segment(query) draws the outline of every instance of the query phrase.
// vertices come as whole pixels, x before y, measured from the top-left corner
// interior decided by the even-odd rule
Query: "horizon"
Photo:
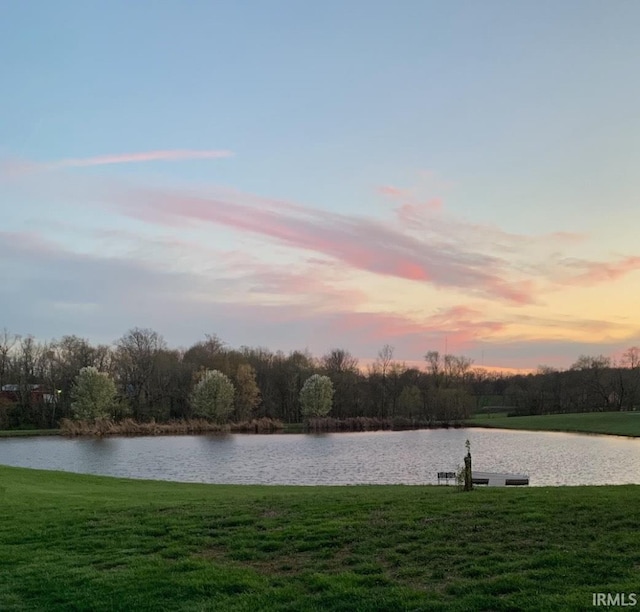
[[[385,343],[394,346],[396,362],[419,362],[428,350],[468,356],[476,367],[532,372],[541,364],[567,370],[581,355],[615,356],[640,343],[640,252],[639,241],[640,81],[631,78],[640,49],[637,33],[640,4],[600,2],[449,4],[408,0],[401,11],[389,4],[356,2],[306,6],[294,2],[194,4],[141,2],[92,5],[71,1],[6,6],[0,28],[5,96],[0,127],[0,328],[46,340],[70,334],[108,345],[133,326],[156,329],[171,346],[189,346],[213,333],[228,345],[323,354],[343,347],[362,363],[372,361]]]

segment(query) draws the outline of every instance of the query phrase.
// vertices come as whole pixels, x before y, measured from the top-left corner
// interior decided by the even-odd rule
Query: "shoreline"
[[[19,437],[34,437],[49,436],[62,435],[60,429],[32,430],[14,429],[16,430],[0,430],[0,438]]]
[[[384,420],[365,417],[346,419],[329,419],[309,424],[272,422],[270,427],[261,427],[258,421],[247,424],[231,424],[220,426],[210,424],[206,427],[199,423],[178,422],[172,423],[138,423],[130,420],[128,424],[107,423],[105,428],[83,423],[76,429],[26,429],[0,430],[0,438],[53,436],[82,437],[193,435],[243,433],[254,435],[290,434],[359,433],[378,431],[410,431],[444,429],[478,428],[569,433],[588,435],[601,435],[640,439],[640,412],[590,412],[586,413],[563,413],[544,415],[506,417],[502,414],[491,416],[475,416],[467,420],[438,423]]]

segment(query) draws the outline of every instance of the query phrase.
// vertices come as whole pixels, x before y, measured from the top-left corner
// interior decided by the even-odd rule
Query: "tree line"
[[[259,347],[231,348],[213,334],[185,349],[169,348],[160,334],[150,329],[134,328],[110,345],[93,343],[74,335],[57,340],[39,342],[31,336],[21,337],[6,331],[0,333],[0,421],[0,428],[56,428],[63,419],[73,418],[74,393],[78,394],[78,375],[83,368],[93,368],[113,382],[116,397],[112,418],[159,423],[197,417],[203,413],[193,396],[198,384],[212,372],[218,372],[231,382],[233,390],[223,418],[237,423],[260,418],[276,419],[288,423],[301,423],[305,417],[303,386],[313,376],[327,377],[331,383],[330,417],[340,420],[361,417],[386,420],[404,426],[460,422],[476,412],[502,411],[513,414],[535,414],[604,410],[631,410],[640,404],[640,349],[633,347],[617,363],[604,356],[581,356],[572,367],[564,371],[542,366],[533,374],[507,375],[473,367],[473,361],[463,356],[427,351],[423,367],[410,367],[395,359],[391,345],[382,346],[374,363],[365,368],[346,350],[338,347],[317,358],[307,351],[275,352]]]

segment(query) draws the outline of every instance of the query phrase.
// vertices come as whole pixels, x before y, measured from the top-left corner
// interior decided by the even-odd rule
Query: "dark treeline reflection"
[[[511,375],[473,367],[473,361],[465,357],[428,351],[422,368],[409,367],[394,358],[393,346],[384,345],[373,364],[363,369],[347,350],[337,348],[318,358],[303,350],[286,353],[251,347],[229,348],[214,334],[186,349],[171,349],[155,330],[134,328],[111,345],[96,345],[73,335],[42,343],[31,337],[20,337],[5,331],[0,334],[0,429],[23,427],[50,428],[71,415],[71,389],[80,369],[88,365],[110,374],[118,388],[118,418],[132,418],[139,422],[187,419],[192,417],[189,397],[200,371],[216,369],[226,374],[236,386],[236,404],[230,420],[240,421],[265,417],[291,423],[301,423],[300,391],[307,378],[316,373],[330,377],[335,390],[330,417],[334,419],[370,418],[400,427],[459,422],[477,412],[500,412],[525,415],[584,411],[631,410],[640,404],[640,348],[629,348],[618,363],[602,356],[580,356],[570,369],[562,371],[541,365],[536,373]],[[257,384],[260,400],[249,408],[243,399]]]

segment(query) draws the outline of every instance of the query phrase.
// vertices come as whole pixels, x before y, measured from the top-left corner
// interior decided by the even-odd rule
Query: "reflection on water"
[[[0,464],[124,477],[210,483],[328,485],[351,484],[413,484],[436,483],[436,471],[453,471],[463,462],[466,438],[470,440],[475,470],[530,474],[531,485],[640,484],[640,440],[617,437],[544,432],[529,432],[474,428],[399,432],[342,433],[316,435],[294,434],[201,436],[113,437],[102,439],[67,439],[60,437],[16,438],[0,439]]]

